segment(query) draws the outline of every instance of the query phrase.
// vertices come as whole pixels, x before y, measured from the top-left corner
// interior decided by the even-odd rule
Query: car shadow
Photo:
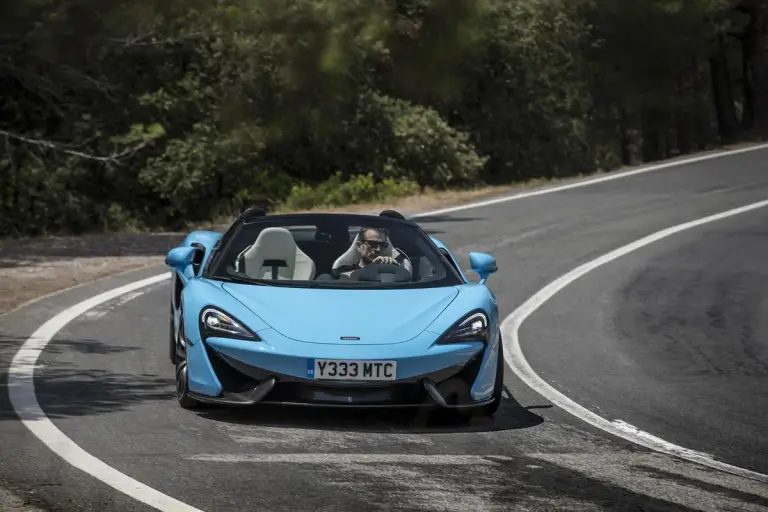
[[[530,428],[545,422],[542,417],[530,411],[533,407],[524,407],[513,398],[506,387],[501,404],[495,415],[491,418],[451,415],[434,408],[413,409],[409,408],[395,409],[355,409],[312,407],[265,404],[244,408],[233,408],[222,406],[206,405],[197,411],[198,416],[211,421],[242,425],[299,429],[378,433],[426,434],[474,432],[489,432]]]

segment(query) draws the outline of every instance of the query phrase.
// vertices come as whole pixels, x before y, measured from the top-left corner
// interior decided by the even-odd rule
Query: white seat
[[[359,232],[355,237],[351,245],[334,263],[332,268],[336,269],[342,266],[358,264],[360,256],[356,246],[359,239]],[[380,252],[380,255],[385,256],[389,256],[393,258],[397,258],[401,255],[405,256],[402,262],[402,266],[410,272],[412,272],[412,266],[408,258],[394,247],[388,236],[387,238],[388,246]]]
[[[278,227],[266,228],[260,233],[255,242],[238,256],[236,269],[255,279],[302,280],[314,280],[316,269],[314,261],[310,258],[297,246],[291,233],[287,229]],[[244,268],[239,268],[241,260]]]

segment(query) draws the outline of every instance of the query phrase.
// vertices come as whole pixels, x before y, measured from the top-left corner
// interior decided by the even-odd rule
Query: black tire
[[[177,364],[177,343],[174,325],[174,310],[172,302],[170,306],[169,331],[169,357],[172,364]]]
[[[180,406],[185,409],[194,409],[200,406],[201,403],[189,396],[189,387],[188,368],[186,356],[186,346],[182,348],[179,345],[178,338],[184,336],[183,325],[183,313],[179,320],[179,336],[174,341],[174,351],[173,356],[175,360],[175,379],[176,397]]]
[[[194,399],[189,396],[188,375],[187,363],[186,360],[181,360],[176,365],[176,397],[180,406],[185,409],[194,409],[200,406],[200,402]]]

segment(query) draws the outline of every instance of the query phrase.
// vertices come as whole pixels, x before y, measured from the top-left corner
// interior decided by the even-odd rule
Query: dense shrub
[[[304,183],[292,186],[290,193],[281,206],[285,209],[292,210],[305,210],[320,207],[335,207],[352,204],[382,202],[407,196],[417,193],[419,189],[418,185],[412,181],[387,178],[376,182],[372,173],[356,175],[344,182],[340,172],[336,172],[330,179],[314,187]]]

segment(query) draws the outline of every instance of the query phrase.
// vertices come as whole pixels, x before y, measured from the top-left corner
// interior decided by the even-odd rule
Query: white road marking
[[[560,277],[536,293],[506,318],[501,325],[505,346],[505,360],[512,370],[529,386],[554,404],[582,420],[604,431],[647,448],[672,455],[726,472],[768,483],[768,475],[763,474],[735,466],[716,460],[710,455],[685,448],[666,441],[634,427],[620,420],[610,421],[576,403],[558,391],[536,374],[523,355],[519,337],[519,329],[524,321],[557,293],[576,280],[593,270],[614,260],[671,235],[706,224],[768,206],[768,200],[765,200],[692,221],[680,224],[657,232],[612,251],[575,269]]]
[[[57,428],[40,407],[35,393],[34,370],[38,359],[47,345],[58,332],[74,319],[93,308],[116,298],[161,281],[169,279],[171,273],[164,273],[110,290],[70,307],[46,322],[29,337],[15,355],[10,365],[8,376],[8,390],[12,406],[25,426],[54,452],[75,467],[133,498],[159,510],[170,512],[203,512],[162,493],[118,471],[84,450]]]
[[[123,305],[132,300],[141,296],[146,292],[144,291],[139,291],[141,292],[136,292],[130,293],[122,297],[115,305],[115,307]]]
[[[715,457],[710,454],[681,447],[668,442],[660,438],[642,430],[622,420],[613,420],[612,422],[615,427],[633,436],[646,439],[655,444],[665,446],[669,451],[673,451],[695,457],[703,457],[715,462]]]
[[[203,454],[183,457],[188,460],[221,463],[280,463],[303,464],[410,464],[433,465],[497,465],[502,462],[506,462],[516,460],[512,457],[497,455],[448,455],[444,454],[432,455],[403,454],[335,453],[272,453],[247,455],[237,454]]]
[[[11,362],[8,374],[9,393],[12,406],[26,427],[55,453],[72,465],[111,487],[163,512],[203,512],[158,491],[118,471],[84,450],[57,428],[41,409],[36,396],[34,382],[34,372],[37,359],[57,332],[78,316],[111,299],[160,282],[170,277],[170,273],[165,273],[110,290],[68,308],[46,322],[26,340]],[[519,193],[514,195],[426,212],[411,216],[417,218],[488,206],[528,197],[532,197],[619,179],[644,173],[768,148],[768,143],[655,165],[624,172],[620,171],[601,177],[572,184]]]
[[[82,316],[90,320],[99,320],[107,314],[112,311],[116,308],[123,305],[128,302],[144,294],[146,291],[140,291],[127,294],[118,300],[113,304],[103,309],[96,309],[88,311]]]
[[[107,309],[103,310],[94,310],[86,312],[83,316],[88,319],[91,320],[98,320],[105,316],[109,311],[110,310]]]

